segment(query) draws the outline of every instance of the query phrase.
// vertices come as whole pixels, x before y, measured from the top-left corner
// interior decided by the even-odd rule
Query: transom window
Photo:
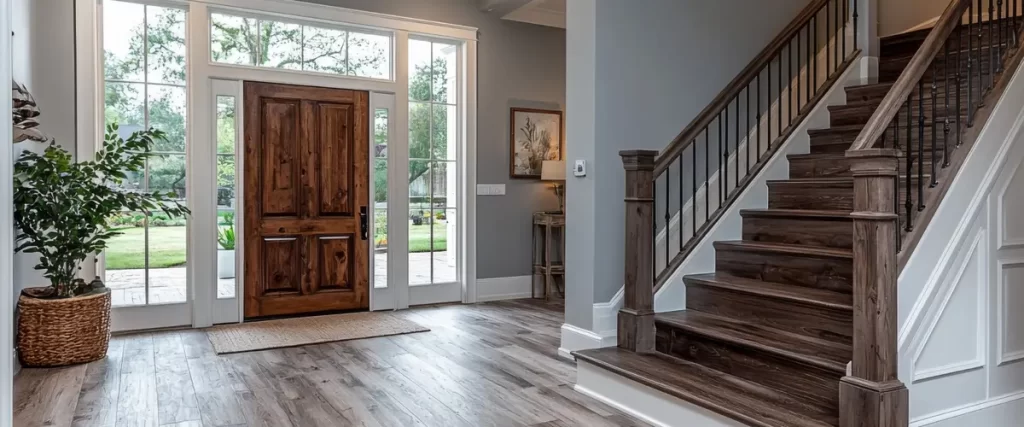
[[[295,23],[217,13],[211,13],[211,59],[217,63],[314,72],[378,79],[392,79],[392,37],[390,33],[315,24]]]

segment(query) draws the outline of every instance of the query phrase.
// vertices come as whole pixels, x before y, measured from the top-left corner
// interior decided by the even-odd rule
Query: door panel
[[[245,118],[245,242],[259,242],[245,245],[245,317],[253,317],[368,308],[369,242],[363,238],[359,212],[369,204],[368,92],[247,82],[244,86]]]
[[[294,216],[298,213],[299,165],[299,136],[298,131],[301,125],[299,121],[299,103],[295,100],[264,99],[258,120],[261,124],[262,138],[258,140],[258,149],[262,154],[262,174],[263,184],[262,210],[264,216]]]

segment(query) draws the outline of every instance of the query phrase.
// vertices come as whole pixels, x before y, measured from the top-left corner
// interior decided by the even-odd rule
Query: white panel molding
[[[914,340],[916,344],[912,363],[913,367],[912,382],[919,382],[934,378],[968,371],[984,367],[986,363],[986,341],[987,321],[986,298],[988,254],[986,240],[987,230],[983,227],[977,227],[972,242],[964,255],[956,265],[956,273],[947,277],[942,287],[936,292],[943,297],[938,304],[929,304],[933,308],[927,313],[928,325],[919,338]],[[974,357],[970,359],[950,362],[941,366],[919,370],[917,365],[936,329],[956,291],[964,279],[974,282],[977,287],[976,303],[978,307],[975,321],[975,348]],[[973,260],[977,263],[977,277],[963,277]]]
[[[601,334],[572,325],[568,324],[563,324],[561,328],[561,344],[558,352],[561,357],[573,360],[571,352],[582,350],[609,347],[617,346],[616,336],[613,332],[611,335],[605,334]]]
[[[979,142],[994,138],[1001,140],[999,144],[975,144],[945,197],[938,207],[934,217],[922,236],[921,241],[899,275],[899,317],[901,324],[898,338],[899,348],[904,349],[911,344],[912,338],[923,321],[928,304],[935,298],[936,289],[947,271],[951,261],[965,241],[970,228],[978,219],[983,207],[988,208],[988,198],[1009,157],[1018,157],[1017,153],[1009,154],[1024,125],[1024,86],[1023,81],[1024,67],[1020,67],[1015,72],[1004,94],[993,108],[993,112],[978,138]],[[961,200],[970,200],[966,204]]]
[[[1015,219],[1019,220],[1024,217],[1020,215],[1007,215],[1005,205],[1007,191],[1013,187],[1014,179],[1018,177],[1018,174],[1024,174],[1024,170],[1019,163],[1015,169],[1007,180],[1003,182],[996,198],[996,217],[997,235],[999,239],[999,250],[1010,249],[1024,248],[1024,237],[1010,237],[1008,231],[1011,227],[1007,222],[1011,219]],[[1020,228],[1024,231],[1024,224],[1020,224]]]
[[[1005,426],[1018,425],[1019,421],[1024,415],[1024,391],[990,399],[957,407],[944,411],[919,417],[911,420],[910,427],[923,427],[927,426],[944,427],[959,427],[967,425],[994,426]]]
[[[654,426],[662,427],[681,426],[720,427],[743,427],[743,424],[655,389],[645,386],[584,361],[577,363],[577,383],[574,390],[604,403]]]
[[[608,303],[594,303],[592,315],[594,329],[600,336],[616,336],[617,332],[617,315],[623,304],[624,298],[624,288],[620,288]]]
[[[476,302],[482,302],[529,298],[533,297],[532,280],[532,276],[518,276],[477,279],[477,293]]]
[[[1007,284],[1006,275],[1008,269],[1017,268],[1024,268],[1024,259],[1017,259],[1013,260],[999,260],[997,264],[998,266],[998,282],[996,288],[996,308],[997,312],[996,333],[996,359],[997,367],[1024,360],[1024,348],[1020,349],[1006,349],[1007,334],[1011,328],[1007,327],[1007,316],[1010,308],[1007,307],[1006,292],[1006,288]]]

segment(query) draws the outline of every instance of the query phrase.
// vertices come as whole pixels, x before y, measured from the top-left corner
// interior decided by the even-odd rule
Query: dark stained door
[[[368,92],[250,82],[244,82],[245,153],[244,157],[245,317],[253,317],[296,314],[338,310],[365,309],[369,307],[369,253],[365,233],[365,217],[369,196],[369,159]]]

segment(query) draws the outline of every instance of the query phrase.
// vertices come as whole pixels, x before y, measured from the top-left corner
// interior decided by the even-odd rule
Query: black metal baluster
[[[670,263],[671,258],[670,255],[670,223],[671,219],[670,208],[670,188],[671,178],[670,174],[671,164],[670,162],[664,173],[665,177],[665,212],[664,216],[665,232],[664,234],[665,238],[665,267],[667,268]],[[682,172],[680,169],[679,173],[681,176]]]
[[[682,252],[684,240],[684,226],[683,228],[685,199],[684,192],[684,177],[683,152],[680,152],[678,160],[679,162],[679,208],[678,219],[679,241],[679,251]],[[695,197],[691,203],[691,208],[695,208]],[[693,141],[690,141],[694,148],[694,156],[695,154],[695,145],[693,145]]]
[[[989,84],[986,89],[989,89],[993,87],[995,77],[994,72],[996,59],[995,54],[995,47],[993,43],[994,37],[993,19],[995,15],[995,4],[996,0],[989,0],[988,42],[989,40],[988,47],[990,63],[988,64]]]
[[[807,95],[807,104],[809,104],[812,97],[812,82],[817,80],[814,74],[816,72],[815,61],[812,60],[812,54],[813,50],[812,46],[817,47],[812,44],[812,30],[813,26],[811,24],[814,22],[813,17],[807,26],[808,30],[807,37],[807,54],[808,62],[807,67],[808,75],[806,83],[807,85],[806,91]]]
[[[705,139],[705,148],[704,177],[705,181],[704,185],[705,193],[705,223],[706,225],[709,219],[710,195],[710,181],[711,179],[709,167],[710,163],[709,159],[710,155],[710,134],[708,126],[704,127]]]
[[[778,106],[779,111],[777,112],[778,128],[778,135],[781,137],[783,130],[782,106],[783,102],[783,66],[783,57],[781,49],[778,54],[779,60],[778,85]]]
[[[771,73],[772,65],[770,60],[767,67],[767,98],[768,104],[766,107],[766,136],[767,142],[766,144],[770,150],[772,140],[771,137],[771,114],[770,116],[772,105],[772,82]],[[781,61],[780,66],[781,68]]]
[[[719,188],[719,209],[723,203],[723,183],[722,170],[723,147],[723,120],[721,112],[718,117],[718,127],[719,149],[716,156],[719,162],[718,168],[716,172],[719,176],[718,182]]]
[[[728,186],[729,156],[729,124],[728,103],[724,109],[724,115],[725,123],[724,130],[725,134],[724,141],[725,142],[724,146],[725,150],[723,155],[724,169],[724,174],[720,175],[724,177],[724,200],[727,200],[730,193]]]
[[[814,66],[814,93],[818,93],[818,16],[816,13],[811,19],[811,23],[814,30],[814,50],[814,54],[810,55],[813,59],[811,62]]]
[[[930,160],[931,172],[929,187],[933,187],[937,184],[936,179],[936,173],[935,169],[937,160],[938,136],[939,131],[938,126],[937,104],[938,92],[938,77],[935,64],[931,67],[932,81],[931,88],[932,96],[931,115],[930,120],[932,133],[931,156]],[[944,115],[947,119],[949,114],[947,110]]]
[[[853,47],[855,50],[858,49],[858,40],[857,38],[858,34],[858,30],[859,12],[857,6],[857,0],[853,0]],[[844,43],[843,50],[845,56],[846,52],[845,38],[845,31],[843,36]],[[844,0],[848,2],[850,0]]]
[[[834,48],[835,52],[834,59],[834,70],[838,70],[841,64],[845,59],[845,43],[842,45],[844,52],[840,53],[840,38],[845,39],[845,17],[841,21],[842,15],[842,10],[846,8],[840,4],[845,2],[847,0],[836,0],[834,16],[835,30],[834,34],[829,35],[834,38],[835,47]]]
[[[691,195],[692,199],[691,203],[692,233],[691,239],[695,238],[697,233],[697,211],[698,207],[697,202],[697,193],[698,189],[697,184],[697,162],[698,142],[696,138],[692,143],[693,147],[692,156],[692,179],[691,183],[692,191]],[[682,251],[682,242],[680,245]]]
[[[912,209],[913,207],[911,182],[910,178],[913,170],[913,149],[914,145],[912,139],[913,119],[912,115],[913,105],[913,95],[911,94],[907,101],[907,149],[905,154],[906,160],[906,175],[901,174],[897,174],[897,178],[904,178],[906,182],[906,200],[905,204],[906,216],[906,231],[912,231]]]
[[[800,65],[802,52],[800,32],[798,31],[796,37],[796,50],[797,70],[795,86],[796,86],[796,101],[797,115],[800,115],[802,95],[801,90],[801,84],[802,66]],[[793,123],[792,116],[790,122]]]
[[[944,121],[943,154],[943,159],[942,168],[948,167],[948,142],[951,129],[951,117],[950,102],[950,96],[954,89],[949,85],[950,77],[950,71],[949,62],[951,46],[947,41],[944,57],[946,60],[944,67],[944,78],[945,92],[944,96],[946,116]],[[960,112],[958,108],[955,113],[958,123]]]
[[[756,79],[757,85],[757,91],[756,100],[757,104],[756,111],[756,138],[757,142],[756,147],[756,157],[758,162],[760,161],[761,153],[761,120],[762,116],[761,109],[762,105],[761,98],[761,73],[759,72]],[[770,68],[770,62],[769,64],[769,70]]]
[[[746,172],[749,173],[750,169],[750,154],[751,150],[750,131],[749,121],[750,119],[750,86],[749,83],[746,87],[746,111],[744,117],[744,131],[746,147],[745,145],[746,163]]]
[[[734,154],[737,158],[737,163],[733,169],[734,171],[734,186],[738,186],[739,179],[738,172],[740,168],[739,150],[741,133],[740,135],[740,117],[739,112],[740,103],[739,94],[734,98],[735,102],[735,128],[736,130],[734,140]]]
[[[956,74],[955,78],[956,90],[956,131],[957,139],[955,147],[959,147],[962,142],[962,113],[961,88],[963,81],[962,71],[963,53],[963,27],[961,22],[958,26],[956,65]],[[949,165],[947,156],[947,161],[944,165],[945,168]]]
[[[657,177],[652,182],[652,194],[656,196],[652,198],[652,236],[657,236],[657,223],[656,219],[657,211]],[[652,277],[658,277],[658,269],[656,264],[657,240],[655,237],[652,241],[652,259],[656,261],[651,262],[652,273]]]
[[[793,69],[793,56],[792,41],[790,41],[787,46],[788,54],[788,59],[787,63],[788,73],[787,89],[789,100],[789,105],[787,109],[788,113],[788,121],[787,126],[792,125],[793,119]]]
[[[826,72],[830,75],[832,71],[831,64],[831,56],[832,52],[831,47],[831,39],[832,35],[831,28],[832,19],[831,12],[831,0],[826,2],[825,9],[826,36],[825,34],[826,44],[825,48],[826,56]]]
[[[919,83],[919,130],[918,153],[918,180],[917,184],[918,196],[918,210],[924,210],[923,199],[923,169],[924,143],[926,122],[925,103],[924,99],[925,93],[924,79],[922,78]]]
[[[1005,21],[1003,18],[1003,0],[998,0],[997,5],[997,26],[998,40],[996,54],[995,73],[997,74],[1002,71],[1002,61],[1004,37]]]
[[[968,41],[967,53],[968,55],[966,67],[967,67],[967,92],[968,96],[967,103],[967,127],[973,127],[973,76],[974,68],[973,61],[975,57],[973,50],[974,44],[974,3],[970,2],[968,12],[968,33],[967,37]],[[979,8],[980,9],[981,0],[978,0]]]

